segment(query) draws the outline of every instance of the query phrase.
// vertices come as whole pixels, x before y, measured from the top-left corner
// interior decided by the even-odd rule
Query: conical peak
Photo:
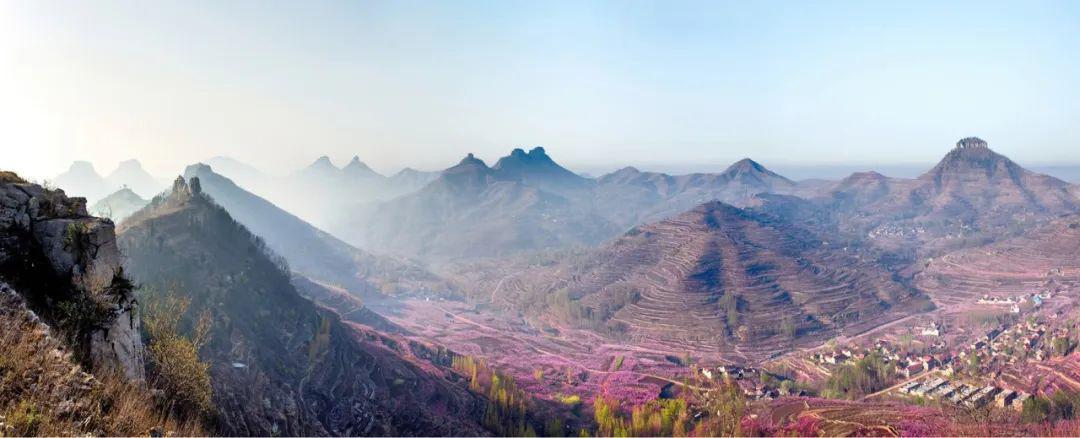
[[[358,156],[354,156],[350,161],[343,169],[347,171],[352,172],[372,173],[373,171],[365,163],[360,160]]]
[[[309,166],[309,168],[333,169],[337,169],[332,163],[329,157],[324,155],[320,157]]]
[[[755,161],[749,158],[745,158],[738,161],[729,167],[728,171],[745,171],[750,170],[758,172],[764,172],[765,168],[761,165]]]

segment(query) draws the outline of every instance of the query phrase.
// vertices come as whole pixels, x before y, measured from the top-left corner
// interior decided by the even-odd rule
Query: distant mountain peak
[[[352,174],[369,175],[374,175],[377,173],[368,166],[368,165],[360,160],[358,156],[354,156],[350,161],[343,169],[346,173]]]
[[[69,168],[68,172],[75,173],[92,173],[96,174],[96,171],[92,163],[85,161],[80,160],[78,161],[73,161]]]
[[[741,171],[768,172],[762,165],[755,161],[749,158],[744,158],[729,166],[726,172]]]
[[[333,164],[328,156],[325,155],[321,156],[308,167],[310,169],[338,169]]]
[[[487,169],[488,167],[484,161],[480,159],[475,157],[473,153],[468,153],[466,157],[461,160],[457,165],[447,170],[458,168],[465,167],[477,167]]]
[[[956,143],[956,149],[977,148],[988,148],[987,142],[977,137],[967,137],[960,140]]]
[[[119,162],[117,170],[133,171],[137,170],[139,171],[143,170],[141,163],[136,159],[130,159]]]
[[[732,179],[750,177],[759,178],[765,178],[779,180],[786,183],[793,184],[789,179],[766,168],[759,163],[749,158],[744,158],[731,165],[724,171],[720,174]]]
[[[561,166],[549,157],[542,147],[536,147],[526,153],[523,148],[515,148],[510,155],[500,158],[492,168],[499,173],[501,177],[509,179],[529,181],[543,185],[549,188],[562,187],[575,187],[585,183],[584,178]]]
[[[888,178],[884,175],[875,171],[866,171],[862,172],[857,172],[853,173],[841,181],[875,181],[884,180]]]

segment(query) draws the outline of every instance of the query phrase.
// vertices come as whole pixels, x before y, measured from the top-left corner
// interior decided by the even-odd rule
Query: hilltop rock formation
[[[23,181],[13,174],[0,175],[0,279],[19,292],[33,309],[48,322],[69,336],[78,359],[92,369],[98,371],[116,371],[133,380],[142,380],[144,375],[142,349],[136,300],[122,270],[120,253],[116,245],[112,221],[88,216],[85,198],[69,198],[60,190],[50,190]]]

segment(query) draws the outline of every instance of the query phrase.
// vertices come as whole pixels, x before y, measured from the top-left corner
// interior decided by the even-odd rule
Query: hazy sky
[[[0,166],[36,176],[54,175],[75,159],[90,159],[105,174],[121,159],[138,158],[153,172],[175,172],[184,164],[224,154],[277,173],[295,169],[326,153],[340,165],[356,154],[380,171],[403,167],[442,168],[472,151],[490,163],[516,146],[543,145],[561,163],[584,167],[615,163],[728,163],[748,155],[764,163],[934,162],[961,136],[978,135],[1020,163],[1080,163],[1080,2],[754,2],[420,1],[416,2],[28,1],[0,0]]]

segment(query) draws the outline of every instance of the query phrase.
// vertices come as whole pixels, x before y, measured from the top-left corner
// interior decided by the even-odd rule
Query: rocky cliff
[[[142,345],[139,333],[139,321],[131,285],[123,274],[112,221],[87,215],[85,198],[68,198],[62,190],[51,190],[27,182],[12,173],[2,172],[0,176],[0,281],[6,282],[23,297],[31,309],[67,337],[77,359],[93,371],[118,371],[131,380],[143,380],[144,374]]]

